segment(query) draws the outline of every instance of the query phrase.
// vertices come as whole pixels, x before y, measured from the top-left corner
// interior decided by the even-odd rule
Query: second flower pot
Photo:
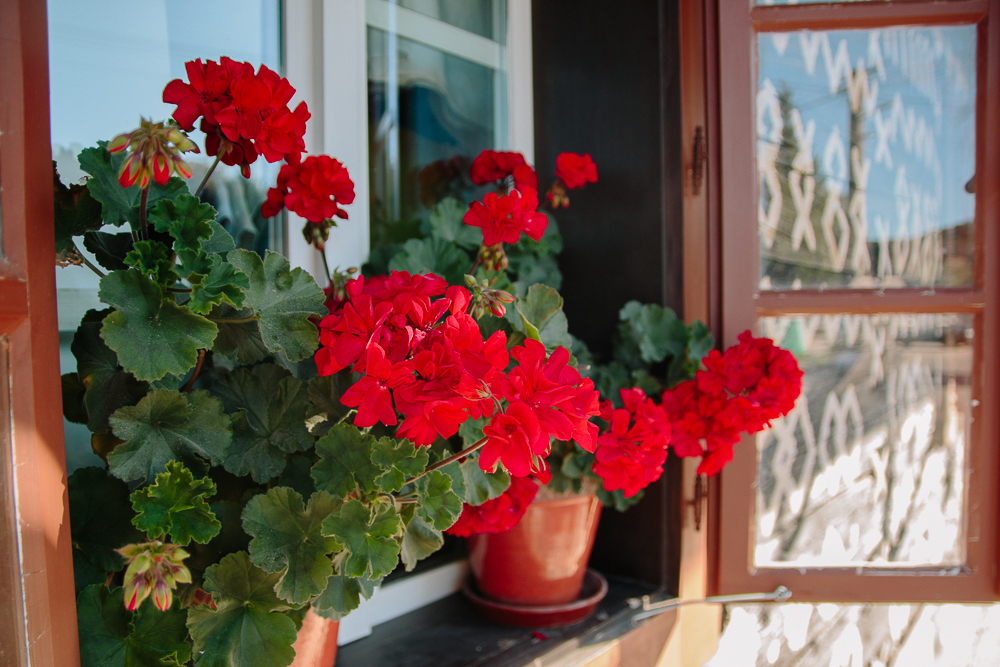
[[[601,511],[601,505],[595,494],[543,497],[541,492],[516,526],[504,533],[470,535],[467,539],[470,565],[480,591],[483,595],[499,601],[524,605],[554,605],[574,602],[580,594]]]

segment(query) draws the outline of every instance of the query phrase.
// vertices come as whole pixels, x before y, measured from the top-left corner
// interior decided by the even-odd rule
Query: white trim
[[[508,13],[507,24],[507,70],[508,92],[507,96],[508,110],[508,147],[512,150],[521,152],[528,163],[534,165],[534,126],[533,81],[532,26],[531,20],[532,10],[531,0],[507,0]]]
[[[395,33],[401,37],[427,45],[439,50],[496,70],[503,67],[503,46],[494,41],[450,24],[384,0],[366,0],[367,20],[368,25],[388,32],[391,18],[390,13],[393,9],[395,13]]]
[[[341,620],[338,636],[338,644],[343,645],[370,635],[374,626],[393,619],[444,598],[462,589],[469,573],[468,561],[464,559],[389,583],[376,589],[371,599],[362,601],[357,609]]]

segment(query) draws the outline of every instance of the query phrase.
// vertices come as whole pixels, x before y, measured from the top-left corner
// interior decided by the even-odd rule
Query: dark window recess
[[[679,62],[676,0],[610,4],[596,0],[549,0],[533,3],[533,36],[536,166],[546,188],[558,154],[563,151],[590,153],[599,168],[599,185],[571,192],[572,206],[556,213],[566,246],[559,262],[565,277],[562,291],[571,331],[599,355],[609,355],[619,309],[630,299],[660,303],[681,312],[681,188]],[[371,636],[341,647],[337,667],[521,666],[543,656],[553,659],[571,648],[610,640],[629,631],[632,612],[625,600],[647,594],[676,595],[679,574],[681,463],[671,455],[661,480],[647,488],[643,501],[624,514],[605,509],[590,565],[607,576],[611,590],[592,618],[567,628],[542,630],[544,641],[528,630],[498,626],[482,619],[460,593],[376,627]]]

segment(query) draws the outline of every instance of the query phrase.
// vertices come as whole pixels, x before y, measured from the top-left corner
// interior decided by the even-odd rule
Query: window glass
[[[502,32],[503,16],[500,12],[504,9],[501,2],[494,0],[399,0],[399,6],[426,15],[480,36],[503,43],[504,37]]]
[[[794,33],[762,33],[757,36],[759,67],[756,113],[758,148],[760,289],[935,286],[969,286],[973,283],[976,69],[976,29],[975,25],[928,28],[904,27],[868,30],[801,31]]]
[[[398,5],[380,0],[370,0],[367,6],[368,40],[370,208],[372,246],[405,240],[438,201],[448,195],[469,199],[475,194],[467,174],[472,159],[485,148],[505,148],[507,139],[505,55],[498,18],[507,15],[505,2],[405,2]],[[425,18],[435,6],[443,19],[430,21]],[[472,32],[454,26],[487,26]],[[411,8],[420,5],[420,20],[415,20]],[[481,36],[488,28],[497,35],[496,39]]]
[[[793,412],[757,436],[758,474],[754,563],[765,567],[876,567],[961,566],[965,560],[965,463],[969,437],[974,317],[960,314],[902,314],[846,315],[763,317],[760,322],[761,333],[794,353],[804,373],[802,394]]]

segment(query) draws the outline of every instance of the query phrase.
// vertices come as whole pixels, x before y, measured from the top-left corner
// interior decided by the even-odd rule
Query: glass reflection
[[[762,33],[758,35],[759,70],[756,109],[758,143],[760,270],[760,289],[843,287],[967,286],[973,283],[976,68],[976,29],[975,25],[927,28],[903,27],[869,30],[802,31],[794,33]]]
[[[884,314],[876,315],[823,315],[762,318],[761,333],[794,352],[804,372],[803,393],[792,413],[758,436],[758,479],[754,563],[769,567],[904,567],[961,565],[965,560],[964,476],[971,398],[973,316],[955,314],[924,315]]]

